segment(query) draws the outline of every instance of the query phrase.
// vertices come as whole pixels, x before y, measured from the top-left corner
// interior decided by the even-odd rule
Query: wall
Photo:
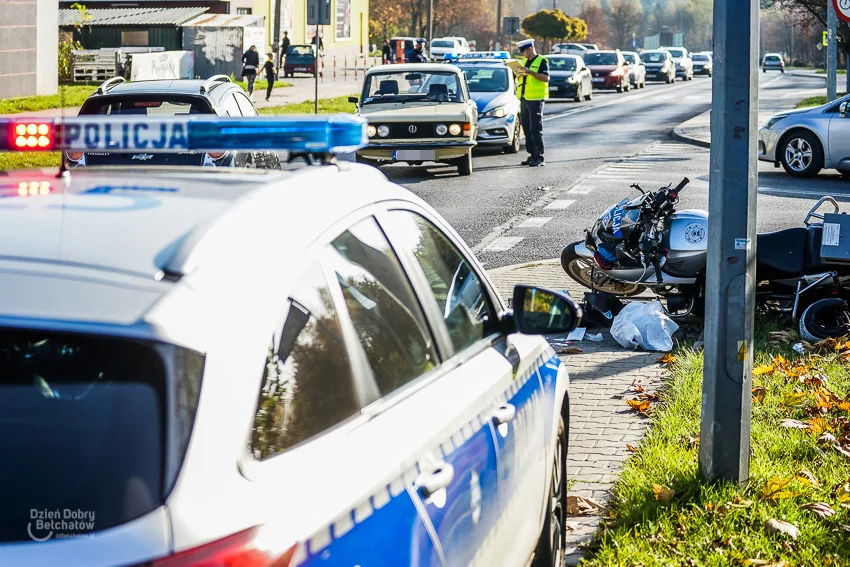
[[[369,0],[331,0],[331,26],[320,26],[326,56],[334,56],[357,55],[361,53],[361,43],[363,55],[368,55],[369,47],[368,29],[369,9]],[[306,25],[305,2],[299,2],[296,6],[294,31],[299,43],[309,43],[315,33],[315,27]],[[348,11],[348,21],[344,16]]]
[[[40,94],[55,94],[58,90],[57,76],[58,56],[58,0],[0,0],[0,98],[4,98]]]
[[[174,26],[118,26],[114,27],[108,26],[94,26],[84,28],[79,37],[84,49],[116,48],[122,46],[122,31],[148,31],[148,47],[162,47],[169,51],[181,50],[181,28]]]

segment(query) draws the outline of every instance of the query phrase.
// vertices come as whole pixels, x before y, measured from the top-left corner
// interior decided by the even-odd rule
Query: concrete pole
[[[747,481],[749,473],[754,302],[757,176],[756,155],[759,29],[758,0],[714,0],[714,78],[712,90],[709,214],[711,220],[708,245],[705,331],[705,352],[699,457],[699,470],[704,481],[722,480],[739,483]]]
[[[827,45],[827,102],[831,102],[837,98],[837,64],[838,60],[837,53],[837,34],[838,18],[832,1],[827,1],[827,28],[828,34]]]
[[[430,59],[431,43],[433,39],[433,0],[429,0],[428,6],[427,19],[427,30],[426,51]]]

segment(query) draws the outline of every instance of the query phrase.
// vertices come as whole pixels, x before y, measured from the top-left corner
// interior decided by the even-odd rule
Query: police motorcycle
[[[634,297],[649,289],[660,298],[667,313],[674,318],[703,314],[709,219],[706,210],[675,210],[680,193],[689,182],[687,177],[676,187],[667,186],[654,191],[646,191],[637,184],[630,185],[642,194],[632,199],[625,199],[607,209],[586,234],[586,240],[570,244],[562,250],[561,265],[570,278],[595,292],[603,292],[620,297]],[[821,253],[821,245],[837,243],[839,226],[827,222],[828,232],[824,239],[824,214],[817,212],[827,202],[834,207],[833,215],[839,215],[839,206],[831,196],[824,196],[814,205],[804,219],[804,226],[757,235],[757,275],[756,302],[760,310],[790,314],[794,321],[799,320],[800,335],[808,342],[850,334],[850,310],[846,300],[850,295],[846,287],[850,282],[850,264],[830,263],[834,258],[824,258]]]

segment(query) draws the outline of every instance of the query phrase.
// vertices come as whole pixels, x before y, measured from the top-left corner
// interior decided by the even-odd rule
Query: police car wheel
[[[552,469],[545,522],[538,543],[532,567],[562,567],[565,563],[565,529],[567,514],[567,484],[566,479],[567,465],[567,436],[563,417],[560,417]]]
[[[512,142],[510,145],[504,147],[504,152],[507,154],[516,154],[520,152],[521,146],[521,130],[519,118],[517,116]]]
[[[458,170],[458,174],[461,176],[467,176],[471,175],[472,171],[472,156],[471,151],[463,157],[455,159],[454,162]]]

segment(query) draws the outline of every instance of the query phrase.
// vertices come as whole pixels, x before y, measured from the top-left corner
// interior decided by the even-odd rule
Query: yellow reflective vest
[[[519,76],[517,92],[517,97],[521,99],[530,100],[545,100],[549,98],[549,94],[548,83],[539,80],[533,77],[527,75]],[[537,73],[545,57],[539,54],[533,61],[529,68],[531,72]],[[528,61],[525,57],[518,60],[526,67]]]

